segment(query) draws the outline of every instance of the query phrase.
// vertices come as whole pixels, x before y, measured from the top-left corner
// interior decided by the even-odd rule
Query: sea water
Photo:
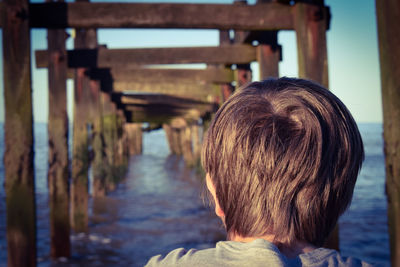
[[[203,179],[195,170],[187,169],[180,157],[169,155],[164,132],[160,130],[144,134],[144,154],[130,158],[130,166],[125,180],[118,186],[116,190],[103,199],[89,199],[89,233],[71,233],[72,255],[70,259],[50,260],[50,240],[47,177],[47,124],[36,123],[34,127],[35,143],[35,181],[37,216],[37,257],[39,266],[105,266],[109,265],[130,266],[143,266],[150,257],[157,254],[164,254],[171,250],[179,247],[192,248],[200,248],[212,247],[216,242],[225,238],[225,233],[220,221],[202,201],[201,194],[204,188]],[[359,124],[365,147],[366,158],[357,182],[352,203],[349,209],[339,220],[340,234],[340,249],[343,256],[351,256],[384,266],[390,266],[390,260],[387,221],[387,205],[384,187],[385,179],[382,132],[382,124]],[[5,195],[3,186],[4,180],[4,167],[2,158],[4,151],[4,126],[0,125],[0,265],[5,266],[7,261]]]

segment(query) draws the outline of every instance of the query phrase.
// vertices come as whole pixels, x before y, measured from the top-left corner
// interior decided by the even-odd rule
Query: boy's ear
[[[206,184],[209,191],[213,197],[215,205],[215,211],[216,215],[222,219],[223,219],[225,215],[219,204],[219,202],[216,196],[216,192],[215,187],[213,183],[209,174],[208,172],[206,175]]]

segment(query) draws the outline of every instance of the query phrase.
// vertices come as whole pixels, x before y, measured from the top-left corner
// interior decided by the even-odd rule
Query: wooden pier
[[[6,149],[4,158],[7,211],[8,266],[36,266],[36,257],[32,117],[30,53],[30,28],[48,28],[48,50],[35,52],[36,68],[47,68],[49,76],[49,169],[48,173],[50,202],[51,242],[51,257],[70,257],[70,231],[83,232],[88,231],[89,166],[93,175],[93,197],[102,197],[112,190],[123,177],[127,167],[128,157],[142,152],[142,123],[146,122],[165,130],[171,153],[182,155],[188,165],[195,165],[199,158],[201,141],[200,128],[206,128],[211,115],[235,88],[251,81],[250,62],[259,62],[260,79],[279,76],[279,62],[284,49],[277,42],[278,30],[295,30],[297,38],[299,75],[329,87],[326,36],[330,19],[329,8],[320,0],[298,1],[276,0],[258,1],[257,5],[249,5],[244,1],[237,1],[233,4],[158,4],[136,3],[90,3],[86,1],[31,3],[26,0],[4,0],[0,5],[0,25],[3,30],[4,90],[6,107],[5,136]],[[131,49],[109,49],[97,43],[98,28],[149,28],[216,29],[220,31],[220,45],[215,47],[155,48]],[[66,110],[66,79],[74,79],[74,106],[72,163],[68,156],[68,118]],[[398,224],[393,224],[390,230],[397,233],[393,242],[392,262],[400,263]],[[203,63],[207,65],[207,69],[166,69],[163,64],[188,64]],[[66,28],[73,28],[76,33],[73,50],[66,51]],[[385,108],[385,140],[391,140],[386,125],[391,125],[393,110]],[[399,220],[398,191],[394,191],[391,214]],[[388,142],[387,162],[400,148]],[[338,249],[338,235],[336,231],[328,246]],[[381,60],[386,63],[385,52],[394,48],[381,45]],[[379,30],[383,32],[390,27],[381,18]],[[398,182],[400,178],[398,171],[392,171],[390,179]],[[398,165],[389,163],[388,170],[398,170]],[[380,37],[381,43],[389,42],[384,34]],[[390,10],[382,7],[383,17]],[[394,78],[395,73],[384,72]],[[398,110],[400,100],[394,104]],[[393,105],[383,101],[386,107]],[[398,135],[393,140],[398,143]],[[228,31],[234,32],[233,38]],[[400,88],[397,82],[394,88]]]

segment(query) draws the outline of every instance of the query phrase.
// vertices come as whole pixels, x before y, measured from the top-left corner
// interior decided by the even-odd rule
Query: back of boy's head
[[[239,90],[225,102],[215,115],[204,141],[202,155],[202,164],[215,186],[217,199],[225,215],[224,221],[229,236],[233,234],[245,237],[258,237],[273,233],[277,242],[290,244],[297,240],[311,243],[320,247],[333,229],[339,217],[350,204],[357,176],[364,158],[363,143],[356,124],[350,113],[341,101],[329,91],[319,85],[307,80],[286,78],[281,78],[252,83]]]

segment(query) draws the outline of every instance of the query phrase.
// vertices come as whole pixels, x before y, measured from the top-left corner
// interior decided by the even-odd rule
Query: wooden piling
[[[162,124],[162,126],[165,133],[167,141],[169,148],[171,154],[175,154],[174,147],[173,143],[172,130],[170,125],[166,123]]]
[[[232,84],[233,78],[231,81],[227,82],[221,84],[221,95],[222,97],[221,102],[225,102],[232,94],[235,88]],[[230,45],[231,44],[230,35],[228,30],[221,30],[219,34],[219,40],[220,46]],[[227,64],[229,65],[219,65],[209,66],[210,69],[231,69],[231,65]],[[235,73],[234,76],[236,75]]]
[[[329,84],[328,75],[327,48],[326,41],[326,33],[329,22],[329,10],[324,6],[305,3],[296,3],[294,9],[294,23],[297,40],[297,44],[299,73],[299,77],[313,80],[328,88]],[[321,1],[316,0],[319,4]]]
[[[178,155],[182,155],[183,153],[182,149],[181,134],[181,129],[172,128],[172,134],[174,149],[174,154]]]
[[[400,266],[400,64],[398,60],[400,56],[400,31],[399,27],[395,26],[400,20],[400,2],[393,0],[376,0],[376,8],[379,46],[381,77],[383,112],[384,142],[384,147],[386,171],[386,189],[388,205],[388,220],[391,256],[391,266]]]
[[[5,147],[4,158],[7,225],[8,266],[36,266],[36,236],[35,213],[34,177],[33,164],[33,125],[31,84],[29,10],[27,0],[5,0],[3,4],[3,12],[1,16],[3,28],[3,53],[5,116]]]
[[[74,115],[73,138],[72,175],[71,192],[71,227],[77,232],[86,232],[88,229],[88,179],[90,162],[89,145],[91,136],[88,134],[92,132],[92,123],[93,115],[91,89],[91,82],[89,78],[86,74],[87,68],[78,68],[75,73],[74,94]],[[76,29],[76,34],[74,44],[76,49],[90,48],[93,49],[97,47],[97,40],[96,31],[92,29]]]
[[[119,139],[122,135],[121,130],[119,127],[118,117],[116,105],[112,102],[111,97],[108,93],[102,92],[101,95],[101,102],[103,114],[102,115],[104,145],[105,162],[104,162],[106,177],[106,192],[112,191],[115,189],[116,185],[123,177],[122,177],[126,169],[126,166],[121,165],[118,155],[118,145]]]
[[[106,194],[106,174],[107,162],[105,154],[105,143],[103,133],[104,129],[103,124],[103,112],[101,103],[100,98],[100,85],[99,81],[91,80],[90,82],[92,101],[92,110],[98,112],[93,112],[92,117],[92,124],[91,145],[93,154],[93,158],[91,163],[93,176],[92,185],[93,190],[92,191],[93,197],[104,197]]]
[[[181,138],[181,130],[178,128],[176,128],[172,127],[170,123],[164,123],[163,126],[163,128],[165,132],[168,143],[170,149],[170,153],[176,155],[182,155]]]
[[[117,149],[117,159],[116,164],[122,168],[121,171],[122,171],[123,168],[127,168],[128,163],[129,159],[129,148],[127,147],[126,140],[126,135],[124,126],[126,122],[126,117],[125,119],[124,113],[122,109],[117,109],[116,113],[117,115]],[[121,172],[121,179],[122,179],[125,174],[124,172]]]
[[[294,24],[296,33],[297,43],[299,73],[299,77],[312,80],[319,83],[325,87],[329,88],[327,55],[326,34],[329,22],[329,10],[323,5],[323,1],[319,0],[314,0],[315,4],[303,3],[299,2],[295,4],[294,13]],[[339,250],[339,230],[337,225],[334,230],[323,246]]]
[[[244,86],[252,81],[252,72],[250,66],[250,64],[238,64],[235,73],[236,89],[240,88],[240,87]]]
[[[190,125],[186,125],[186,126],[180,129],[180,139],[182,151],[183,156],[185,164],[189,167],[193,167],[195,163],[195,160],[193,152],[192,139],[192,129]]]
[[[68,146],[68,122],[67,107],[66,84],[67,75],[66,52],[65,39],[66,41],[66,34],[64,30],[48,29],[48,36],[49,66],[48,70],[49,88],[49,116],[48,121],[49,155],[48,181],[49,189],[50,222],[51,244],[51,256],[54,258],[70,256],[70,227],[69,204],[69,169]]]
[[[129,149],[129,155],[135,155],[142,154],[142,124],[140,123],[126,123],[124,127],[127,135],[127,141]]]
[[[236,67],[235,73],[236,89],[237,89],[251,82],[252,80],[252,74],[249,62],[244,64],[237,64]],[[246,42],[246,36],[250,33],[247,31],[237,31],[239,30],[235,31],[234,37],[232,41],[232,44],[242,44]],[[247,0],[235,0],[233,5],[237,5],[246,6],[247,4]]]
[[[199,166],[200,166],[201,150],[202,140],[200,134],[200,127],[198,123],[198,121],[191,126],[192,127],[191,132],[192,130],[193,142],[193,150],[194,162]]]
[[[266,79],[270,77],[279,77],[279,62],[281,58],[281,48],[277,41],[277,37],[278,31],[266,31],[258,33],[258,40],[259,44],[257,48],[257,60],[259,64],[259,79],[262,80]],[[283,0],[257,0],[257,4],[280,3],[286,4],[289,1]]]

